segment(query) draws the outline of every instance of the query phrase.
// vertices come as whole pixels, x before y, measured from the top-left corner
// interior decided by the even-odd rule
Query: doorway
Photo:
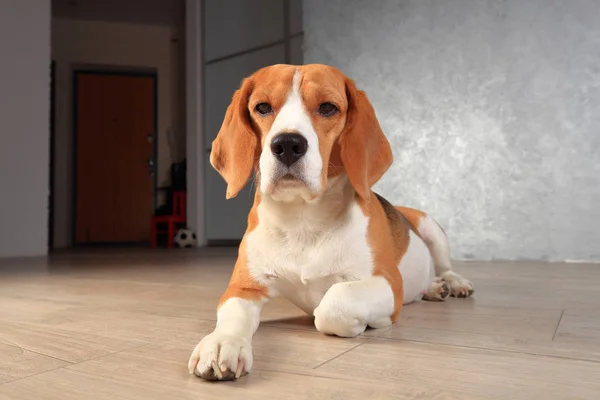
[[[156,178],[155,170],[156,158],[157,84],[156,73],[109,72],[76,70],[73,74],[74,128],[74,212],[73,243],[77,245],[112,244],[150,244],[150,222],[155,206]]]

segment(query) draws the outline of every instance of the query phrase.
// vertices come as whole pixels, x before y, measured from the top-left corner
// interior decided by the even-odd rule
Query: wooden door
[[[101,243],[150,242],[150,224],[154,203],[154,189],[153,178],[148,169],[148,161],[153,159],[154,147],[153,143],[155,114],[155,77],[111,74],[76,73],[76,186],[75,242],[84,244]]]

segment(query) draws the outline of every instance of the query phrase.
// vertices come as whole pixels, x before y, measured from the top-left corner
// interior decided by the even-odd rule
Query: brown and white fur
[[[236,196],[255,172],[257,181],[255,199],[229,285],[219,301],[216,328],[196,346],[189,360],[189,371],[207,380],[233,379],[252,371],[252,338],[259,325],[261,309],[273,296],[283,296],[313,317],[316,329],[326,334],[348,337],[359,335],[368,327],[379,328],[389,326],[397,320],[403,305],[422,299],[442,301],[449,295],[468,298],[475,290],[470,282],[452,271],[447,238],[443,230],[432,217],[418,210],[393,206],[370,189],[393,163],[391,148],[379,125],[374,111],[364,92],[357,89],[354,83],[335,68],[322,65],[275,65],[261,69],[246,79],[235,93],[213,145],[211,164],[227,182],[227,199]],[[272,147],[276,138],[289,138],[291,133],[301,137],[305,147]],[[293,151],[296,158],[293,163],[281,156]]]

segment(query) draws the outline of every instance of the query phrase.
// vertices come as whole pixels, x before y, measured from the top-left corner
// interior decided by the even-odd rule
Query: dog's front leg
[[[368,279],[357,281],[342,282],[334,284],[326,293],[314,312],[316,329],[323,333],[345,337],[353,337],[362,333],[367,327],[380,328],[391,325],[394,311],[394,294],[390,285],[384,277],[374,276]]]
[[[260,313],[267,297],[262,295],[262,291],[255,288],[235,288],[229,287],[222,299],[217,314],[217,322],[214,331],[202,339],[193,351],[188,364],[189,372],[207,380],[230,380],[235,379],[251,371],[253,361],[252,346],[252,338],[260,323]]]

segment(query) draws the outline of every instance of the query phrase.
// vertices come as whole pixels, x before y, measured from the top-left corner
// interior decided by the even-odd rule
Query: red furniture
[[[172,214],[168,215],[153,216],[152,219],[151,235],[152,247],[157,247],[158,237],[159,234],[167,234],[167,248],[173,248],[173,241],[178,225],[186,223],[186,191],[175,191],[173,194],[173,201],[172,199],[173,210]],[[158,224],[166,224],[166,230],[159,230]]]

